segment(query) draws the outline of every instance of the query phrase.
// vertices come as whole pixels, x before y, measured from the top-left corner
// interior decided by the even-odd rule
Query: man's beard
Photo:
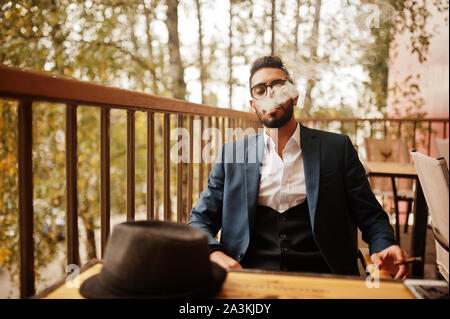
[[[289,122],[293,115],[293,110],[294,102],[292,98],[287,106],[283,106],[281,107],[283,111],[282,115],[280,117],[276,117],[266,118],[260,111],[256,110],[256,113],[260,121],[265,127],[270,128],[279,128],[283,126],[287,123]]]

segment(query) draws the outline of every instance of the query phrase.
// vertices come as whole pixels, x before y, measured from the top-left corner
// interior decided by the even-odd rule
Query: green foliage
[[[141,38],[134,48],[130,46],[129,40],[134,33],[127,25],[116,24],[134,16],[136,10],[143,13],[142,1],[127,3],[116,1],[8,1],[0,5],[0,63],[12,66],[82,79],[113,86],[120,85],[121,79],[126,75],[134,89],[146,91],[154,87],[144,72],[151,67],[160,72],[160,79],[164,78],[167,49],[160,45],[153,62],[137,46],[143,46]],[[57,255],[58,250],[63,248],[66,195],[65,180],[65,107],[46,103],[34,103],[33,108],[34,230],[37,284],[40,285],[40,273]],[[19,263],[18,230],[17,180],[17,111],[14,103],[1,100],[0,130],[1,134],[0,186],[3,191],[0,200],[0,266],[8,269],[16,283]],[[79,106],[78,111],[78,183],[79,215],[84,225],[86,242],[81,243],[87,250],[89,259],[99,257],[93,233],[99,226],[99,171],[100,150],[99,141],[99,108]],[[111,194],[112,214],[125,214],[126,187],[125,131],[126,118],[122,111],[111,116]],[[145,201],[145,179],[146,157],[142,155],[146,124],[139,116],[136,122],[138,146],[136,161],[136,204],[141,207]],[[172,96],[162,80],[157,84],[163,87],[161,95]],[[160,159],[162,155],[160,150],[155,155]],[[157,184],[157,193],[162,193]],[[158,59],[164,65],[157,65]],[[156,177],[162,180],[158,172]]]

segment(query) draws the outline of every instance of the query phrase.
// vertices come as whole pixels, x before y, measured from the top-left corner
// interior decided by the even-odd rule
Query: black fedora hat
[[[156,221],[133,221],[116,225],[108,241],[103,262],[103,266],[100,273],[85,280],[80,288],[81,295],[87,298],[155,298],[159,299],[174,298],[205,298],[212,297],[218,293],[226,276],[226,271],[222,268],[209,260],[209,247],[206,235],[202,230],[180,223]]]

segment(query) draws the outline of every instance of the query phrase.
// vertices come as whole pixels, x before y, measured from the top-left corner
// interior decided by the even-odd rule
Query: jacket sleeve
[[[345,178],[346,200],[348,204],[351,215],[362,233],[363,240],[369,244],[370,254],[378,252],[392,245],[398,245],[395,239],[393,229],[389,222],[388,216],[376,198],[371,189],[365,170],[349,137],[345,135]]]
[[[190,218],[188,225],[199,228],[207,234],[210,246],[216,249],[223,247],[215,238],[222,225],[222,209],[225,173],[223,160],[224,146],[222,148],[212,169],[208,179],[206,188],[201,192],[199,200],[190,212]]]

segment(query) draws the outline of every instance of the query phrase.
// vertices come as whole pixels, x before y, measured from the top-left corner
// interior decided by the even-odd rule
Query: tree
[[[276,2],[275,0],[271,0],[271,55],[274,56],[275,54],[275,39],[276,31],[275,27],[276,23]]]
[[[205,104],[205,71],[204,67],[203,48],[203,38],[202,25],[201,8],[201,4],[200,0],[195,0],[197,12],[198,29],[199,29],[198,33],[199,53],[199,63],[200,75],[201,97],[201,104]]]
[[[320,10],[321,12],[321,0],[315,0],[315,10],[313,26],[312,35],[310,39],[310,59],[317,59],[317,54],[319,38]],[[303,116],[309,117],[311,112],[312,104],[312,100],[311,93],[315,83],[315,79],[312,77],[308,79],[304,100],[302,111]]]
[[[295,41],[294,39],[295,46],[294,44],[295,49],[295,53],[297,53],[299,50],[298,35],[299,27],[301,23],[300,9],[301,5],[301,0],[296,0],[296,21],[294,35]]]
[[[228,39],[229,43],[228,48],[228,74],[229,102],[229,108],[232,108],[233,88],[234,83],[233,78],[233,0],[229,0],[229,18]]]
[[[181,58],[180,49],[180,45],[178,33],[178,0],[166,0],[167,6],[167,14],[166,23],[169,35],[168,46],[170,54],[170,70],[172,82],[172,88],[173,96],[178,99],[185,99],[186,93],[186,85],[184,79],[184,70]]]
[[[151,22],[155,17],[155,12],[156,6],[154,0],[151,0],[149,5],[143,0],[142,2],[144,9],[145,22],[146,42],[148,53],[149,69],[151,74],[152,92],[153,94],[158,95],[159,91],[157,83],[156,66],[154,54],[153,49],[152,39],[153,39],[151,32]]]

